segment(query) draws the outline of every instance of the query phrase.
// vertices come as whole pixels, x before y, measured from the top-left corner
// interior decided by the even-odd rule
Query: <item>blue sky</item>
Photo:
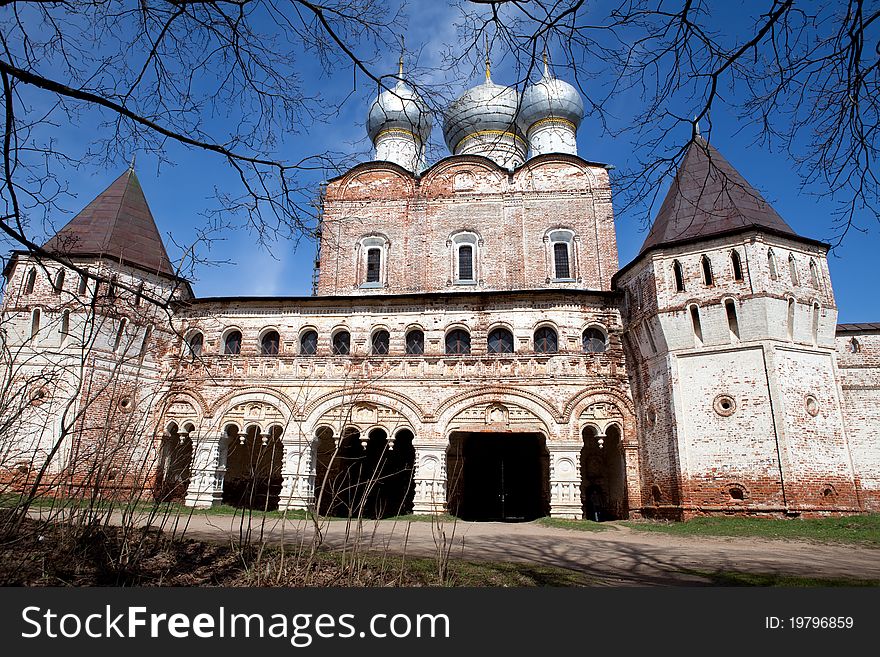
[[[214,189],[234,188],[236,180],[220,158],[170,145],[166,157],[175,164],[158,166],[157,159],[140,154],[136,169],[172,259],[181,255],[173,243],[189,244],[205,212],[215,206]],[[230,264],[198,267],[193,285],[198,296],[271,295],[301,295],[310,294],[314,248],[313,244],[280,242],[272,245],[270,254],[259,248],[245,231],[235,231],[213,245],[207,257]],[[757,148],[729,108],[722,105],[713,111],[711,141],[744,176],[763,193],[782,217],[801,235],[822,240],[832,239],[833,199],[801,194],[794,166],[786,153]],[[314,126],[301,134],[283,135],[278,148],[285,158],[292,161],[327,149],[369,157],[364,121],[376,88],[362,78],[353,94],[351,69],[327,78],[308,57],[302,60],[304,77],[327,102],[342,102],[339,114],[328,124]],[[865,291],[876,269],[873,258],[880,243],[880,227],[872,217],[860,218],[866,232],[850,232],[844,243],[830,254],[829,261],[841,322],[880,321],[880,295]],[[443,43],[455,42],[451,10],[442,3],[419,3],[419,14],[410,20],[406,46],[420,50],[418,68],[431,69],[438,66]],[[605,135],[595,117],[586,117],[578,133],[579,154],[585,159],[611,163],[620,171],[635,165],[636,154],[629,140]],[[70,168],[59,173],[77,195],[64,204],[74,214],[117,177],[128,163],[121,160],[105,170]],[[617,218],[619,259],[622,266],[634,257],[645,237],[644,224],[650,210],[645,208]],[[62,147],[87,148],[96,127],[86,115],[78,125],[66,125],[60,135]],[[435,74],[462,90],[480,81],[473,71],[437,70]],[[643,102],[636,92],[627,92],[614,99],[610,109],[620,109],[620,121],[625,121],[626,108]],[[493,81],[500,83],[512,81],[503,61],[493,67]],[[396,70],[397,53],[388,53],[379,66],[391,74]],[[320,180],[336,174],[329,171],[310,174],[308,180],[316,190]],[[589,83],[601,96],[604,81],[601,77]],[[57,229],[69,219],[71,215],[51,219]],[[674,137],[684,143],[690,134],[683,129]],[[442,130],[435,120],[434,137],[438,141]],[[689,114],[689,108],[678,108],[683,116]],[[670,181],[664,181],[661,200]]]

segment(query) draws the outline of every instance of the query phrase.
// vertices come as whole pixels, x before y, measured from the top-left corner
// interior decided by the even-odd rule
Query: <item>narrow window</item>
[[[601,353],[606,351],[607,345],[606,337],[603,331],[595,327],[589,327],[583,331],[582,338],[583,348],[584,352],[591,353]]]
[[[148,347],[151,334],[151,327],[147,326],[145,330],[144,336],[141,344],[140,357],[142,360],[145,355]]]
[[[378,283],[380,279],[381,249],[377,248],[369,248],[367,251],[367,262],[366,283]]]
[[[70,310],[64,310],[62,314],[60,327],[59,331],[61,338],[62,344],[69,335],[69,330]]]
[[[555,353],[558,351],[558,340],[556,331],[550,327],[540,327],[535,332],[534,336],[535,352],[544,354]]]
[[[313,330],[308,330],[301,335],[300,342],[300,354],[309,356],[317,354],[318,333]]]
[[[739,340],[740,338],[737,313],[735,303],[732,299],[725,300],[725,307],[727,318],[730,334],[732,340]]]
[[[108,291],[107,296],[109,301],[115,301],[117,294],[117,281],[116,276],[112,276],[109,282],[108,287]]]
[[[812,309],[812,342],[815,347],[818,343],[819,324],[820,318],[820,307],[818,303],[814,303]]]
[[[488,335],[488,353],[493,354],[513,353],[514,349],[513,335],[510,331],[504,328],[495,328]]]
[[[86,274],[80,274],[78,288],[78,294],[82,295],[86,293],[87,289],[88,280]]]
[[[33,293],[35,287],[36,275],[36,268],[31,268],[28,273],[26,279],[24,291],[24,294],[29,294]]]
[[[458,280],[463,281],[474,281],[473,266],[473,246],[466,244],[459,246],[458,253]]]
[[[424,354],[424,332],[418,329],[413,329],[408,332],[405,337],[406,347],[406,354],[411,355],[420,355]]]
[[[703,337],[699,309],[695,304],[690,307],[692,326],[695,342],[695,346],[700,347],[703,345]]]
[[[447,334],[445,344],[447,354],[460,355],[470,354],[471,350],[470,335],[465,329],[454,329]]]
[[[187,343],[189,351],[192,357],[198,357],[202,355],[204,339],[202,332],[197,332],[189,337]]]
[[[854,336],[848,343],[850,352],[855,354],[860,352],[861,345],[857,339]]]
[[[648,341],[652,354],[656,354],[657,349],[652,329],[650,324],[648,320],[646,319],[643,324]]]
[[[53,285],[53,289],[55,294],[59,294],[63,289],[65,278],[65,269],[59,269],[55,277]]]
[[[140,283],[137,289],[134,301],[134,307],[140,307],[142,299],[144,284]]]
[[[789,298],[788,302],[787,319],[787,336],[789,341],[792,341],[794,336],[795,308],[795,301],[793,298]]]
[[[228,333],[224,341],[224,354],[229,355],[239,355],[241,351],[242,335],[240,331],[235,330]]]
[[[675,288],[676,292],[684,292],[685,290],[683,271],[681,263],[676,259],[673,263],[673,269],[675,284]]]
[[[768,249],[768,266],[770,278],[774,281],[778,279],[778,273],[776,260],[775,255],[772,249]]]
[[[374,333],[372,337],[372,353],[375,355],[388,355],[390,348],[390,336],[388,331],[384,330],[379,330]]]
[[[792,285],[797,286],[799,285],[799,276],[796,261],[793,254],[790,254],[788,260],[791,279]]]
[[[711,263],[707,256],[703,255],[701,259],[701,265],[704,284],[707,286],[712,286],[714,281],[712,272]]]
[[[41,317],[41,313],[40,309],[34,309],[32,314],[31,335],[31,339],[35,339],[40,329]]]
[[[819,289],[820,285],[818,268],[815,260],[811,259],[809,265],[810,275],[812,288]]]
[[[730,256],[734,279],[736,281],[742,281],[744,277],[743,276],[743,272],[741,259],[739,254],[737,250],[732,250]]]
[[[556,242],[553,246],[555,270],[555,277],[558,279],[567,279],[571,277],[570,272],[570,267],[568,243],[564,242]]]
[[[350,333],[347,331],[339,331],[333,336],[332,343],[332,351],[334,355],[348,355],[350,352]]]
[[[120,321],[119,325],[114,342],[113,349],[114,352],[117,352],[122,344],[123,337],[124,337],[127,320],[124,318]]]
[[[264,334],[261,340],[261,355],[278,355],[280,347],[280,337],[278,331],[271,330]]]

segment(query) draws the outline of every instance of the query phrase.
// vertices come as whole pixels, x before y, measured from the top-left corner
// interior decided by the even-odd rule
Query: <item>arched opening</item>
[[[601,353],[606,351],[607,345],[607,341],[605,333],[601,330],[595,327],[589,327],[583,331],[582,337],[583,349],[585,353]]]
[[[32,314],[32,318],[30,334],[31,339],[35,339],[39,333],[41,322],[41,310],[38,308],[33,310]]]
[[[793,254],[790,254],[788,259],[791,281],[792,285],[797,286],[799,285],[799,274],[796,260]]]
[[[609,425],[604,435],[599,434],[596,428],[591,426],[583,430],[583,446],[581,452],[581,470],[582,476],[581,495],[584,518],[598,522],[628,518],[628,509],[626,495],[626,472],[620,430],[617,425]]]
[[[33,293],[35,287],[36,277],[37,273],[35,268],[31,268],[26,276],[24,290],[24,294],[29,294]]]
[[[114,352],[118,352],[123,345],[123,339],[125,335],[127,320],[126,318],[122,318],[119,323],[118,329],[114,340],[113,349]]]
[[[848,342],[848,348],[851,353],[855,354],[861,352],[861,346],[858,340],[854,337]]]
[[[792,297],[788,299],[787,320],[787,339],[792,342],[794,335],[795,311],[795,301]]]
[[[768,269],[771,280],[778,280],[778,273],[777,264],[776,260],[775,255],[772,249],[768,249],[767,257],[768,259]]]
[[[741,259],[739,254],[737,250],[733,250],[730,254],[732,268],[735,281],[742,281],[744,277],[743,276],[743,272]]]
[[[676,292],[685,292],[685,287],[683,271],[681,263],[676,259],[673,263],[673,272],[674,276],[675,288]]]
[[[187,345],[190,355],[194,358],[201,356],[203,350],[204,338],[202,333],[197,331],[190,336],[187,341]]]
[[[70,310],[65,310],[62,312],[61,323],[59,329],[60,337],[62,345],[66,340],[69,335],[70,329]]]
[[[488,354],[498,354],[513,353],[514,349],[514,345],[513,334],[506,328],[498,327],[489,332],[487,339]]]
[[[711,286],[714,284],[714,280],[712,270],[711,263],[709,259],[705,254],[701,258],[701,266],[703,281],[706,286]]]
[[[374,355],[388,355],[390,348],[390,333],[386,330],[378,330],[373,333],[371,341],[371,353]]]
[[[452,432],[447,453],[448,506],[449,512],[465,520],[478,521],[529,521],[549,514],[550,495],[549,480],[549,457],[544,436],[539,433]]]
[[[283,446],[281,442],[282,427],[275,425],[263,434],[257,425],[251,425],[241,434],[233,424],[226,429],[226,469],[223,488],[223,502],[235,507],[262,510],[274,510],[278,508],[282,482]]]
[[[318,333],[314,330],[308,330],[303,332],[300,338],[300,354],[307,356],[315,355],[317,353],[318,341]]]
[[[732,340],[739,340],[740,336],[737,313],[735,302],[731,299],[727,299],[724,303],[728,324],[730,336]]]
[[[537,329],[534,335],[534,347],[536,353],[549,354],[558,352],[558,339],[556,331],[551,327],[544,326]]]
[[[78,289],[78,294],[82,295],[86,293],[88,284],[88,279],[86,274],[80,274],[79,278]]]
[[[332,338],[332,351],[334,355],[346,355],[350,354],[350,332],[342,330],[334,334]]]
[[[55,294],[59,294],[63,290],[65,278],[65,270],[62,268],[57,271],[53,284],[53,290]]]
[[[274,330],[270,330],[263,334],[261,341],[261,355],[269,355],[271,356],[278,355],[280,350],[280,337],[278,332]]]
[[[414,329],[407,332],[405,338],[405,346],[406,354],[411,355],[420,355],[424,354],[424,334],[422,330],[418,329]]]
[[[703,344],[703,337],[699,307],[693,304],[690,308],[690,312],[695,345],[697,347],[701,347]]]
[[[190,432],[195,428],[188,424],[183,431],[179,430],[177,424],[172,422],[167,428],[161,439],[159,451],[159,460],[154,491],[155,500],[162,502],[171,501],[182,501],[186,494],[191,475],[192,451],[192,441]]]
[[[224,340],[224,354],[229,355],[239,355],[241,351],[242,337],[241,331],[235,330],[228,332]]]
[[[465,329],[455,329],[446,334],[445,347],[446,353],[453,355],[463,355],[470,354],[471,350],[470,334]]]
[[[812,343],[815,347],[818,343],[819,335],[820,313],[820,306],[818,303],[814,303],[812,307],[812,322],[811,329]]]

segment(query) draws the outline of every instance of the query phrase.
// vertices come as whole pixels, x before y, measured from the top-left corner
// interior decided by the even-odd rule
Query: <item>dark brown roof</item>
[[[726,159],[700,136],[694,136],[640,252],[652,247],[703,238],[749,228],[763,228],[778,234],[797,236],[792,229]]]
[[[50,239],[43,246],[46,250],[69,256],[89,256],[106,257],[135,266],[144,270],[170,276],[176,276],[140,184],[133,169],[129,169],[118,178]]]
[[[837,325],[837,333],[871,332],[880,331],[880,323],[846,323]]]

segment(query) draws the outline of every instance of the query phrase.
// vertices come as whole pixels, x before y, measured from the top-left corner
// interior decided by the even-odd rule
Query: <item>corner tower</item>
[[[638,257],[615,276],[614,283],[625,291],[624,322],[631,383],[637,408],[648,514],[679,517],[718,511],[769,514],[788,514],[857,511],[861,504],[844,429],[835,363],[834,340],[837,313],[826,260],[828,245],[798,235],[718,151],[696,132]]]

